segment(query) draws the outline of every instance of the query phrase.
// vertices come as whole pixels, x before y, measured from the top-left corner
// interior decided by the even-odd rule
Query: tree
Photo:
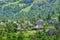
[[[22,0],[21,3],[29,4],[33,2],[35,0]]]
[[[7,30],[9,33],[12,32],[17,32],[17,24],[16,24],[12,22],[8,24],[7,25]]]
[[[60,15],[59,13],[58,20],[60,23]]]
[[[50,14],[48,14],[47,19],[48,20],[52,19],[51,18]]]

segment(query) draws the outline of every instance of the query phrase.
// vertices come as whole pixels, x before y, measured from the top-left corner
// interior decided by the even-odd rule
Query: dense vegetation
[[[32,21],[32,25],[26,24],[25,25],[21,23],[25,23],[25,21],[17,20],[16,21],[8,21],[8,20],[3,20],[0,22],[0,40],[60,40],[60,22],[59,21],[60,20],[60,15],[57,16],[57,18],[58,20],[57,21],[58,21],[58,23],[56,23],[56,24],[54,23],[56,25],[50,24],[46,21],[51,19],[46,19],[46,20],[44,20],[44,29],[43,30],[39,30],[39,29],[38,30],[32,30],[36,21],[38,21],[39,19],[38,20],[34,20],[32,19],[31,21]],[[51,16],[48,16],[48,18],[50,18]],[[19,28],[20,26],[21,28]],[[40,17],[38,16],[38,17]],[[3,23],[2,22],[3,22]],[[2,23],[2,24],[1,24]],[[59,23],[59,24],[58,23]],[[49,31],[50,30],[50,31]]]
[[[3,0],[1,1],[0,2],[0,11],[1,9],[0,14],[0,19],[5,19],[3,18],[8,19],[8,18],[11,19],[21,19],[22,17],[24,18],[28,18],[26,19],[36,16],[40,15],[39,14],[45,17],[49,14],[50,14],[52,15],[54,11],[56,15],[57,14],[60,13],[60,2],[59,4],[60,1],[58,0]],[[25,17],[23,17],[23,16],[24,16]]]
[[[60,0],[0,0],[0,40],[60,40]],[[39,29],[35,30],[34,27],[36,26],[36,22],[39,20],[43,20],[43,25],[41,26],[44,26],[44,29],[40,30],[42,29]],[[55,20],[52,20],[53,19]]]

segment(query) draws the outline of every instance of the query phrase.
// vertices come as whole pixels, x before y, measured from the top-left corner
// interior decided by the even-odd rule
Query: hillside
[[[42,16],[48,16],[46,15],[51,14],[52,15],[54,11],[55,14],[60,13],[60,0],[0,0],[0,19],[15,19],[26,18],[30,18],[36,16],[38,16],[40,14]]]

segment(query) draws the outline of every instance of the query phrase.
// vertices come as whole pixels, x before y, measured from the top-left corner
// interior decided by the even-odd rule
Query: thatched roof
[[[43,22],[43,20],[41,19],[36,22],[36,26],[33,27],[34,30],[39,30],[44,29]]]
[[[56,18],[54,18],[50,20],[47,22],[50,24],[56,24],[57,22]]]
[[[41,20],[43,19],[39,20],[35,23],[38,25],[43,25],[43,20]]]
[[[44,29],[44,26],[42,25],[37,25],[32,28],[35,30],[39,30]]]

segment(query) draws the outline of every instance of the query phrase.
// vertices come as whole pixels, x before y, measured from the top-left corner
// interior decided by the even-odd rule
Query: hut
[[[52,24],[53,25],[57,23],[57,22],[56,18],[54,18],[50,20],[49,19],[48,24]]]
[[[43,20],[41,19],[42,20],[38,20],[36,23],[36,25],[43,25]]]
[[[50,29],[45,33],[50,36],[51,36],[55,34],[55,30],[54,29]]]
[[[39,30],[44,29],[43,22],[43,20],[39,20],[36,22],[36,26],[33,27],[34,30]]]

